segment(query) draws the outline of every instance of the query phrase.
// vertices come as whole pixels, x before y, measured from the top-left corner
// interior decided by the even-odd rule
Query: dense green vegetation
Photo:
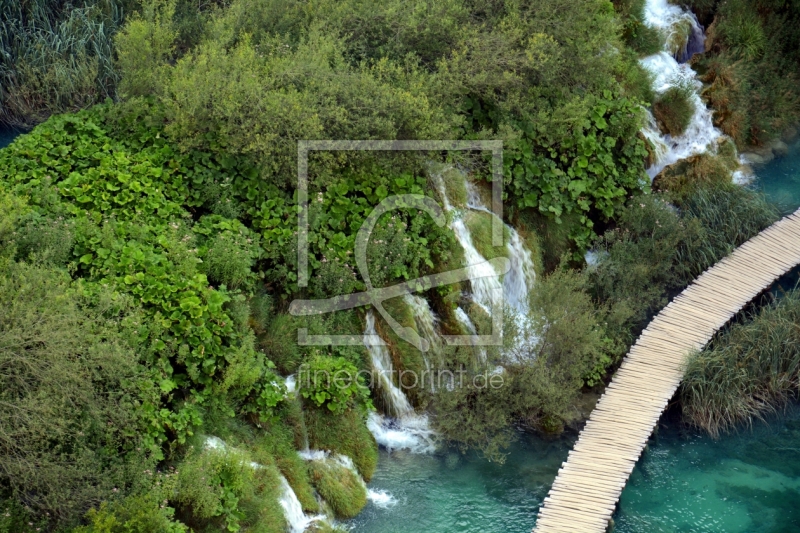
[[[716,336],[710,347],[694,355],[689,362],[681,393],[684,416],[692,423],[704,429],[714,436],[744,424],[749,424],[781,408],[798,394],[798,376],[800,372],[800,349],[797,345],[800,341],[800,294],[796,289],[785,294],[778,300],[756,311],[752,311],[742,320]]]
[[[297,274],[297,141],[312,139],[502,139],[506,213],[533,252],[538,282],[529,296],[531,316],[505,320],[504,347],[441,346],[427,359],[379,321],[395,369],[421,372],[429,365],[459,373],[460,386],[406,390],[415,407],[427,410],[443,441],[500,461],[518,426],[556,433],[573,420],[580,392],[601,385],[647,320],[696,275],[776,219],[776,212],[757,194],[732,186],[722,146],[712,162],[674,169],[651,195],[644,167],[647,150],[640,136],[643,104],[654,103],[650,80],[635,60],[661,46],[659,35],[642,25],[643,2],[592,0],[402,2],[243,0],[194,4],[185,0],[49,2],[0,2],[0,122],[34,129],[0,152],[0,493],[0,532],[283,531],[284,478],[306,512],[352,517],[366,504],[365,484],[377,469],[377,445],[365,422],[371,409],[386,407],[378,386],[358,376],[373,366],[364,346],[310,347],[297,344],[298,327],[313,335],[362,333],[363,309],[301,319],[286,313],[292,298],[328,298],[367,288],[354,258],[357,231],[374,207],[391,194],[434,194],[432,164],[455,165],[480,189],[491,181],[491,160],[483,153],[313,152],[308,162],[309,284],[301,289]],[[463,266],[463,252],[451,230],[417,209],[404,207],[378,219],[366,256],[372,284],[379,287]],[[460,304],[483,334],[492,327],[489,315],[463,295],[465,283],[424,293],[448,334],[468,334],[454,315]],[[685,92],[655,101],[654,113],[677,134],[690,114]],[[509,253],[491,246],[490,216],[476,211],[464,220],[480,253],[489,258]],[[463,209],[467,193],[459,171],[441,176],[452,204]],[[417,329],[413,309],[397,298],[385,305],[404,327]],[[325,450],[326,459],[303,460],[297,449]],[[591,246],[598,261],[576,271]],[[288,391],[283,376],[296,374],[297,392]]]
[[[794,2],[759,0],[692,0],[687,3],[698,11],[705,24],[709,24],[709,42],[710,52],[698,57],[696,66],[703,74],[702,80],[710,86],[704,91],[714,112],[716,124],[740,146],[763,143],[780,135],[785,128],[795,125],[800,118],[800,93],[797,88],[800,74],[800,33],[797,29],[800,18],[800,7]]]

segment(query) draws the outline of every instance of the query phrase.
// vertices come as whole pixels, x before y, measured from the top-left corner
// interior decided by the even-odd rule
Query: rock
[[[798,131],[797,127],[790,127],[786,128],[782,134],[782,139],[785,143],[790,144],[795,141],[798,137]]]
[[[774,156],[786,156],[789,152],[789,148],[786,142],[778,139],[774,139],[776,140],[771,141],[768,146],[772,149]]]
[[[739,155],[749,164],[759,165],[768,162],[766,158],[756,153],[752,152],[743,152]],[[771,160],[772,158],[768,159]]]

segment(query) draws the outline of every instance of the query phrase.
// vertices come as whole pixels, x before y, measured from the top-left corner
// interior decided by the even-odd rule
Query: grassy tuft
[[[689,360],[681,391],[681,397],[684,415],[689,422],[705,430],[715,437],[742,424],[747,424],[779,409],[798,391],[798,379],[800,369],[800,291],[795,290],[788,293],[779,301],[750,316],[747,322],[736,324],[716,338],[708,349],[692,355]]]
[[[653,113],[662,131],[673,136],[679,136],[685,132],[695,111],[695,105],[692,99],[692,87],[687,83],[674,86],[658,96],[653,105]]]
[[[367,503],[367,491],[363,482],[356,473],[330,459],[310,461],[308,469],[313,483],[319,493],[330,506],[338,518],[351,518],[357,515]]]
[[[367,481],[371,479],[377,466],[378,456],[378,449],[377,444],[369,431],[361,414],[354,410],[348,411],[340,415],[334,415],[322,409],[313,408],[306,406],[304,412],[310,447],[314,449],[326,450],[339,454],[345,455],[351,458],[362,477]]]

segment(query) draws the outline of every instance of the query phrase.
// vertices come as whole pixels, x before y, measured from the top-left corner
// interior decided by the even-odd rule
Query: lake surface
[[[770,200],[778,204],[784,213],[791,213],[800,207],[800,139],[791,146],[788,155],[776,158],[768,164],[755,166],[754,171],[756,175],[753,185],[764,192]]]
[[[12,142],[14,138],[20,134],[18,131],[0,126],[0,149],[5,147]]]
[[[779,417],[714,441],[677,423],[662,422],[634,471],[621,497],[614,533],[786,533],[800,531],[800,408],[795,407]],[[574,440],[574,435],[550,441],[527,435],[514,445],[505,465],[492,464],[473,454],[462,456],[456,452],[431,455],[381,452],[378,469],[369,489],[388,492],[396,503],[382,507],[371,501],[362,513],[347,524],[358,532],[383,533],[472,533],[529,532],[533,526],[538,508]]]

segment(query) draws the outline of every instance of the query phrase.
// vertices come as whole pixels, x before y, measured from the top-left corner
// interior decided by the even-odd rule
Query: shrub
[[[48,515],[52,521],[67,524],[74,522],[92,506],[120,491],[127,492],[150,464],[140,434],[143,428],[139,415],[142,404],[153,401],[146,396],[148,374],[137,364],[133,330],[124,331],[125,323],[137,328],[136,317],[130,316],[122,323],[114,308],[91,308],[78,286],[72,286],[64,274],[22,264],[10,264],[0,279],[0,364],[5,370],[0,377],[0,400],[9,407],[0,413],[0,483],[11,488],[14,498],[40,515]]]
[[[689,83],[691,82],[687,82],[671,87],[657,97],[653,105],[653,114],[657,121],[661,130],[673,136],[679,136],[683,134],[690,123],[695,111],[695,105],[693,99],[693,91]]]
[[[364,382],[363,376],[359,375],[357,367],[343,358],[323,355],[316,355],[307,364],[300,368],[297,381],[300,394],[311,404],[319,408],[325,407],[336,416],[354,408],[371,408],[371,401],[369,397],[369,390]]]
[[[147,470],[141,473],[148,481],[140,491],[124,498],[102,503],[97,509],[91,509],[85,518],[90,525],[76,528],[73,533],[159,533],[184,533],[190,531],[188,527],[174,519],[175,509],[165,503],[174,497],[177,484],[177,473],[172,470],[166,473]]]

